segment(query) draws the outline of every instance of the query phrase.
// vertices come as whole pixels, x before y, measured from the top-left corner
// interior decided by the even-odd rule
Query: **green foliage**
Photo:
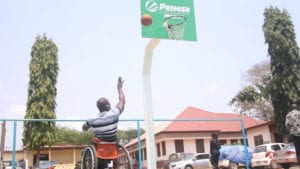
[[[270,83],[270,93],[272,102],[274,109],[275,121],[277,125],[279,132],[285,135],[286,131],[284,124],[286,114],[290,111],[292,103],[297,103],[299,106],[300,100],[300,95],[299,91],[300,87],[300,71],[299,48],[297,44],[294,30],[294,26],[291,20],[291,18],[286,10],[280,10],[274,7],[270,7],[265,9],[264,14],[265,18],[263,26],[265,41],[268,45],[268,53],[271,59],[270,58],[272,77]]]
[[[129,141],[138,137],[138,131],[139,130],[130,128],[126,130],[118,130],[117,133],[117,138],[119,143],[120,141],[121,139],[124,145],[125,144],[129,142]],[[141,135],[145,133],[145,130],[144,129],[140,129],[140,133]]]
[[[270,65],[269,62],[262,62],[264,63],[257,64],[247,71],[246,77],[248,82],[250,82],[250,84],[246,86],[242,89],[233,97],[229,103],[229,105],[233,106],[238,113],[246,116],[259,119],[268,121],[273,119],[273,107],[269,95],[269,86],[271,75]]]
[[[92,130],[86,131],[88,132],[83,132],[73,129],[71,129],[67,127],[57,127],[57,133],[56,131],[57,137],[57,142],[64,143],[81,144],[87,144],[91,143],[91,142],[93,138],[93,134]]]
[[[247,86],[245,87],[232,99],[230,103],[233,104],[235,102],[247,102],[245,103],[250,102],[248,103],[254,102],[258,99],[259,95],[259,94],[253,86]]]
[[[93,131],[91,130],[89,130],[86,132],[79,131],[74,129],[70,129],[69,127],[57,127],[56,134],[57,132],[57,142],[63,143],[80,144],[90,144],[94,136],[93,135]],[[128,129],[126,130],[118,130],[117,133],[117,142],[122,142],[122,144],[126,144],[128,142],[132,139],[134,139],[138,137],[138,134],[136,129]],[[145,132],[144,129],[142,129],[140,131],[142,135]]]
[[[51,39],[47,39],[46,34],[42,37],[38,35],[35,42],[32,47],[31,52],[31,60],[29,65],[30,75],[29,83],[28,88],[28,95],[26,109],[25,119],[56,119],[55,109],[56,107],[56,101],[55,101],[57,93],[56,85],[59,67],[58,66],[58,59],[57,55],[58,49]],[[25,121],[24,124],[23,139],[23,143],[27,148],[34,149],[38,149],[46,145],[52,146],[56,141],[56,135],[55,133],[56,129],[55,122],[49,122],[45,121],[39,122]]]

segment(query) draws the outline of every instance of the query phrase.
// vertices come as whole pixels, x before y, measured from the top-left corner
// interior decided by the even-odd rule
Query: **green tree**
[[[57,137],[57,142],[63,143],[80,144],[90,144],[94,136],[93,134],[93,130],[89,130],[86,132],[84,132],[69,128],[70,127],[64,127],[58,126],[56,131]],[[128,143],[129,141],[138,137],[138,133],[137,129],[134,129],[130,128],[126,130],[119,130],[118,128],[117,135],[117,142],[124,144]],[[144,129],[141,129],[141,134],[145,133]]]
[[[87,144],[91,143],[91,142],[93,138],[93,134],[92,130],[90,130],[87,132],[83,132],[73,129],[71,129],[67,127],[57,127],[57,133],[56,131],[57,137],[57,142],[64,143],[81,144]]]
[[[124,145],[125,144],[129,142],[129,141],[138,137],[138,131],[137,129],[129,128],[126,130],[118,130],[117,133],[117,138],[119,143],[121,139]],[[140,131],[140,133],[141,135],[145,133],[145,130],[141,128]]]
[[[258,64],[255,64],[252,68],[248,70],[245,76],[246,80],[249,84],[239,91],[231,100],[228,104],[234,107],[236,112],[243,115],[250,117],[269,121],[274,119],[273,106],[270,97],[269,89],[268,88],[270,81],[271,76],[270,63],[266,61]]]
[[[264,14],[265,20],[264,18],[263,30],[265,39],[265,43],[268,44],[268,53],[270,57],[271,69],[271,79],[269,88],[274,111],[275,123],[277,124],[278,130],[281,134],[286,134],[286,131],[284,123],[286,114],[291,110],[291,105],[296,102],[299,106],[300,100],[300,95],[299,91],[300,87],[300,71],[299,48],[297,44],[294,30],[294,26],[291,20],[290,16],[286,10],[280,10],[276,7],[269,7],[265,9]]]
[[[32,47],[31,52],[31,60],[29,65],[30,75],[28,90],[28,95],[26,109],[25,119],[56,119],[56,114],[55,114],[57,89],[56,88],[57,79],[59,67],[58,64],[58,49],[54,42],[50,39],[47,39],[45,33],[42,38],[39,34],[36,38],[36,40]],[[35,121],[24,121],[23,140],[23,145],[27,147],[25,148],[37,150],[37,163],[39,160],[40,148],[47,145],[52,146],[56,141],[56,126],[54,121],[43,121],[39,122]]]

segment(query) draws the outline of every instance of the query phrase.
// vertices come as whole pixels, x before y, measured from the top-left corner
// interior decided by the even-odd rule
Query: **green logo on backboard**
[[[156,12],[158,8],[158,4],[156,2],[148,0],[147,2],[146,0],[145,7],[147,10],[147,11],[152,12]]]
[[[142,37],[151,38],[171,39],[178,40],[196,41],[197,39],[194,13],[193,0],[141,0],[141,16],[148,13],[152,18],[152,24],[148,26],[142,26]]]

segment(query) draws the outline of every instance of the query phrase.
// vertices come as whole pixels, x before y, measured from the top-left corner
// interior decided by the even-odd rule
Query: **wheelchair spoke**
[[[83,153],[82,158],[82,162],[81,169],[97,169],[96,166],[96,162],[97,162],[95,157],[95,153],[92,147],[87,147]]]

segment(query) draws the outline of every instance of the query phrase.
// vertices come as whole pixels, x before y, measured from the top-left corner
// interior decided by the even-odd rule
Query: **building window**
[[[157,152],[157,156],[160,157],[161,155],[160,147],[160,143],[158,143],[156,144]]]
[[[144,160],[147,160],[147,152],[145,147],[143,152],[144,154]]]
[[[254,140],[255,146],[257,146],[263,144],[263,136],[261,135],[257,135],[259,136],[254,136]]]
[[[162,155],[165,156],[166,154],[166,150],[165,141],[163,141],[162,144]]]
[[[250,146],[248,144],[248,139],[246,137],[245,142],[246,140],[246,146]],[[242,146],[243,145],[244,145],[243,139],[240,140]]]
[[[141,149],[141,159],[144,160],[144,154],[143,153],[144,149]]]
[[[138,151],[135,151],[135,159],[138,160]]]
[[[195,143],[196,145],[196,152],[199,153],[204,153],[205,152],[204,149],[204,140],[202,139],[196,139]]]
[[[224,139],[220,139],[219,142],[221,145],[226,145],[226,140]]]
[[[175,140],[175,152],[178,153],[184,152],[184,149],[183,140]]]
[[[49,159],[49,155],[47,154],[40,154],[40,158],[39,156],[41,162],[41,160],[43,160],[48,161]],[[35,167],[37,164],[36,165],[37,154],[34,154],[34,158],[33,161],[34,159],[33,163]]]
[[[238,140],[236,139],[231,139],[230,142],[231,145],[237,145],[238,144]]]

